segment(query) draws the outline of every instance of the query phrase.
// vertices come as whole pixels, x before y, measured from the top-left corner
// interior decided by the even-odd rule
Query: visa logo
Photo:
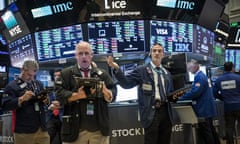
[[[62,3],[58,4],[50,6],[50,5],[45,6],[37,8],[32,9],[31,11],[34,18],[37,18],[51,15],[64,12],[73,10],[73,6],[72,2],[68,1],[70,2]]]
[[[8,11],[5,12],[1,17],[4,23],[8,30],[9,29],[10,29],[16,26],[17,24],[16,18],[14,16],[12,12],[8,10]]]

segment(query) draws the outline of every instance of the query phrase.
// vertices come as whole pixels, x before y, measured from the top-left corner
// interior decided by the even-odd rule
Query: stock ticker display
[[[223,44],[219,42],[214,42],[212,56],[213,60],[213,64],[219,66],[219,65],[223,65],[225,61],[225,44]]]
[[[240,72],[240,60],[239,62],[240,56],[240,50],[238,49],[226,49],[225,52],[225,61],[228,62],[233,62],[234,66],[235,66],[235,70],[236,72]]]
[[[144,25],[144,21],[142,20],[138,20],[134,21],[122,21],[106,22],[88,23],[88,41],[91,43],[94,54],[104,54],[115,53],[136,52],[144,52],[145,50],[145,40]]]
[[[38,60],[41,62],[46,61],[72,57],[74,56],[75,45],[80,41],[83,40],[82,29],[82,28],[80,24],[79,25],[75,25],[64,27],[49,30],[38,32],[35,33],[35,41],[37,53]]]
[[[193,47],[195,47],[193,51],[195,53],[207,56],[211,56],[212,55],[212,51],[214,43],[214,32],[211,31],[205,28],[198,25],[195,25],[195,29],[193,30],[195,30],[194,35],[195,33],[195,44],[197,45]]]
[[[150,46],[151,46],[155,43],[159,43],[163,45],[165,52],[192,52],[193,42],[193,24],[182,23],[172,22],[161,21],[151,20],[150,23]]]
[[[33,44],[32,35],[29,34],[13,42],[9,43],[8,48],[9,48],[9,52],[11,64],[14,67],[18,67],[18,68],[22,67],[22,65],[25,60],[36,60],[35,53],[35,48]]]

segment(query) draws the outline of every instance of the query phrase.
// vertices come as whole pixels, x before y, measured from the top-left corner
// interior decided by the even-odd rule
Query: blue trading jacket
[[[191,100],[193,101],[193,105],[192,106],[198,118],[209,118],[215,116],[216,116],[216,107],[213,94],[207,77],[202,71],[198,71],[194,78],[194,81],[193,81],[191,90],[178,99],[181,100]]]
[[[155,111],[154,105],[155,99],[155,90],[153,74],[151,67],[151,66],[150,62],[149,64],[140,66],[133,70],[129,75],[125,77],[123,73],[120,69],[115,74],[116,78],[119,80],[119,84],[124,88],[128,89],[138,85],[138,97],[139,109],[141,121],[142,126],[145,128],[150,126],[154,117]],[[172,79],[170,73],[166,70],[164,68],[164,74],[163,72],[164,77],[165,89],[167,95],[171,92],[173,91]],[[171,119],[171,110],[169,105],[169,113]]]
[[[224,101],[224,103],[225,111],[229,111],[240,110],[240,75],[233,73],[229,72],[225,72],[223,75],[219,76],[215,83],[213,87],[213,90],[215,97],[219,98],[219,99]]]

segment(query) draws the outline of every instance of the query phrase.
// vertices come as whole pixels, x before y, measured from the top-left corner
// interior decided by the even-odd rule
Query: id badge
[[[39,105],[36,101],[34,104],[34,109],[35,111],[39,111],[40,110]]]
[[[87,104],[87,110],[86,114],[89,115],[94,115],[94,105],[92,104]]]

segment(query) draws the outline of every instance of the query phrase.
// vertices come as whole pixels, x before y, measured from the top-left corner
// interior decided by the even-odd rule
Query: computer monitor
[[[11,67],[11,65],[8,69],[8,82],[11,82],[12,80],[16,80],[19,76],[21,72],[21,69],[16,67]]]
[[[116,21],[100,22],[88,23],[88,40],[92,46],[92,48],[94,52],[94,54],[98,54],[103,55],[103,54],[128,53],[145,52],[145,38],[144,21],[142,20],[132,20],[130,21]]]
[[[8,44],[10,60],[11,62],[11,66],[21,68],[25,60],[36,60],[35,51],[35,49],[32,38],[33,36],[30,34],[24,36],[19,39]]]
[[[225,61],[228,62],[233,62],[235,68],[235,72],[240,72],[240,49],[226,49],[225,52]]]
[[[200,69],[207,77],[207,67],[204,65],[200,65]],[[189,82],[193,82],[194,80],[194,74],[193,74],[190,72],[188,72],[188,80]]]
[[[158,43],[159,43],[163,45],[165,53],[166,52],[192,52],[193,44],[193,24],[176,22],[171,22],[155,20],[151,20],[150,23],[150,48],[153,44]]]
[[[36,46],[37,56],[39,62],[44,62],[66,58],[70,58],[75,56],[74,55],[75,47],[77,43],[83,40],[82,24],[73,25],[64,27],[62,27],[48,30],[37,32],[35,34],[35,42]]]
[[[137,101],[138,97],[138,87],[136,86],[130,89],[125,89],[121,87],[121,86],[117,84],[117,94],[115,102],[133,102]]]
[[[212,53],[212,51],[214,43],[214,36],[215,38],[214,32],[211,31],[201,26],[197,25],[195,25],[194,30],[194,40],[195,42],[193,52],[194,53],[202,55],[211,57]]]

